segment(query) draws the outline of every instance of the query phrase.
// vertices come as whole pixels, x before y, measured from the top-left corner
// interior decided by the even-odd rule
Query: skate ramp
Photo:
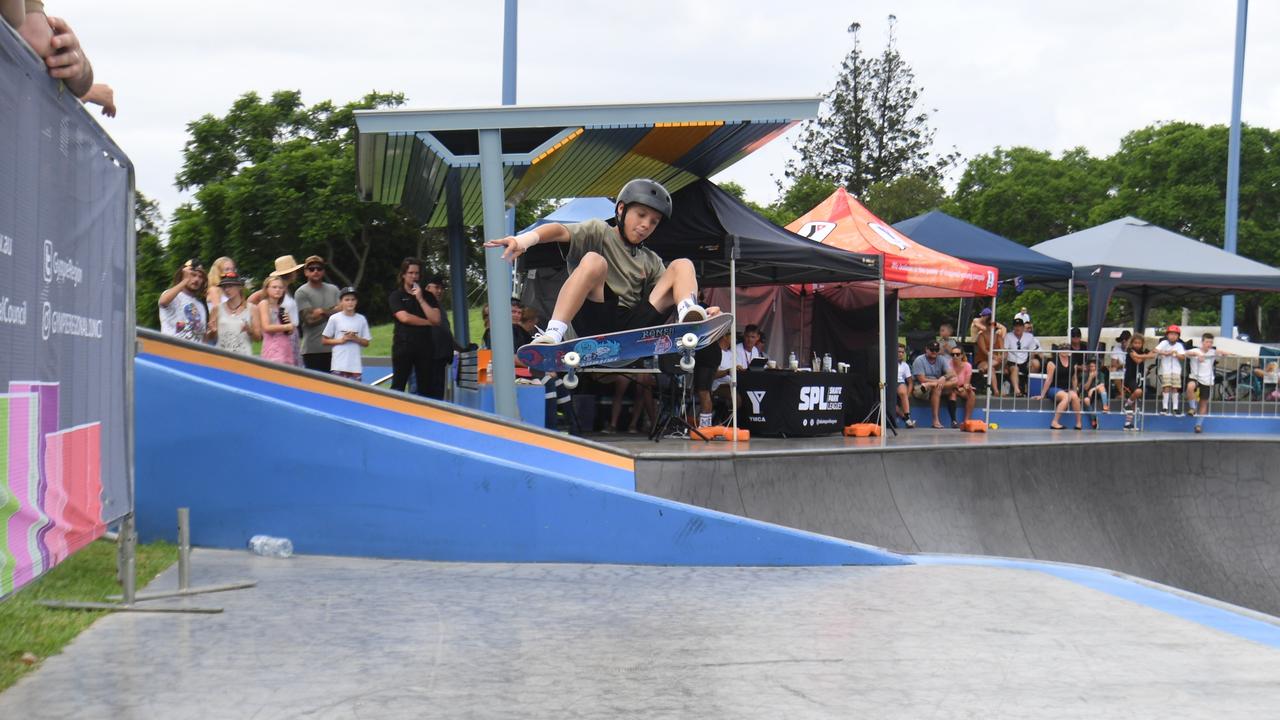
[[[136,363],[136,505],[142,539],[173,538],[176,507],[190,507],[194,545],[242,549],[252,534],[290,537],[298,553],[482,562],[577,562],[690,565],[795,565],[904,564],[907,560],[879,549],[634,493],[634,459],[619,451],[478,413],[144,334]]]
[[[1280,613],[1280,441],[1187,438],[1136,442],[868,450],[799,455],[747,453],[637,460],[636,481],[638,491],[760,520],[903,551],[1002,556],[1084,564],[1123,572],[1275,615]]]

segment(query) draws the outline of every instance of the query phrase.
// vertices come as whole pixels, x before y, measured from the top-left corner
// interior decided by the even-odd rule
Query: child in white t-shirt
[[[1188,380],[1186,389],[1187,399],[1187,415],[1196,417],[1195,433],[1202,432],[1202,416],[1209,414],[1212,389],[1216,381],[1215,372],[1215,362],[1217,357],[1224,357],[1230,355],[1214,347],[1214,334],[1204,333],[1200,347],[1189,350],[1185,353],[1189,358]],[[1201,388],[1205,388],[1203,399],[1201,403]]]
[[[366,318],[361,314],[355,312],[358,299],[354,287],[345,287],[340,292],[340,312],[330,316],[322,334],[322,343],[327,346],[333,346],[330,374],[360,382],[362,378],[362,348],[369,345],[371,336]]]
[[[1162,390],[1161,416],[1179,414],[1179,402],[1182,383],[1182,361],[1186,351],[1180,340],[1180,326],[1171,324],[1167,329],[1165,337],[1157,345],[1154,352],[1156,356],[1157,370]]]

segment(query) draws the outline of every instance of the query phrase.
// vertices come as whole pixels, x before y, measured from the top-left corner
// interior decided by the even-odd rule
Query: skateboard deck
[[[571,369],[564,362],[565,354],[576,353],[579,360],[574,369],[612,365],[660,355],[686,352],[679,342],[689,332],[697,336],[697,343],[693,350],[701,349],[718,340],[729,328],[733,320],[733,315],[725,313],[702,321],[661,325],[577,338],[552,345],[528,344],[519,348],[516,355],[519,360],[532,369],[550,372],[564,372]]]

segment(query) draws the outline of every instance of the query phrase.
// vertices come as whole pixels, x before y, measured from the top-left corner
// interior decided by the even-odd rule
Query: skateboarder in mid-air
[[[643,245],[661,222],[672,215],[672,197],[660,183],[645,178],[628,181],[619,193],[612,221],[592,220],[569,224],[550,223],[521,234],[486,242],[485,247],[504,247],[503,258],[512,261],[534,245],[547,242],[569,243],[568,264],[571,272],[560,291],[548,327],[534,338],[533,344],[553,345],[562,342],[570,322],[581,337],[664,324],[674,306],[679,322],[696,322],[720,314],[719,307],[704,308],[697,304],[697,280],[692,262],[679,258],[666,267],[657,254]]]

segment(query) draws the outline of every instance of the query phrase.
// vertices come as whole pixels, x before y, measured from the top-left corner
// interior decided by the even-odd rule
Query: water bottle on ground
[[[789,355],[788,364],[789,369],[793,370],[793,371],[798,369],[798,360],[796,355],[793,350]]]
[[[289,558],[293,553],[293,547],[291,541],[286,538],[280,538],[264,535],[255,535],[248,542],[249,549],[255,554],[266,557]]]

